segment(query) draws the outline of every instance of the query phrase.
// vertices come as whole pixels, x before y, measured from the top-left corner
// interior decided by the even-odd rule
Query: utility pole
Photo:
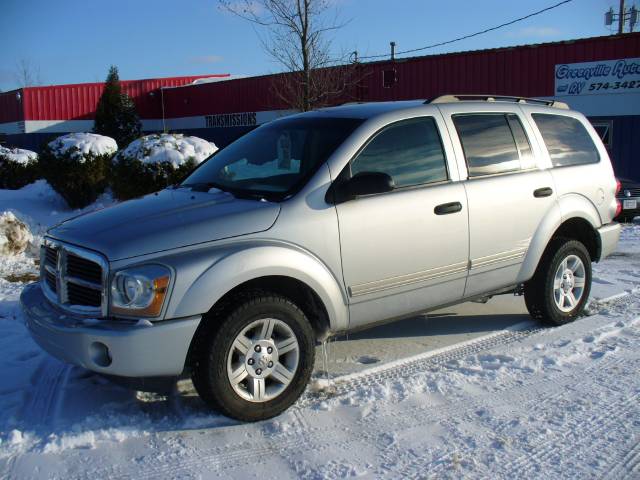
[[[617,15],[611,6],[605,13],[605,26],[611,27],[616,20],[618,23],[618,35],[624,34],[624,25],[628,20],[629,26],[629,32],[633,32],[635,25],[637,24],[640,17],[640,10],[634,5],[626,11],[624,0],[620,0],[620,9]]]
[[[625,4],[624,0],[620,0],[619,6],[618,23],[618,33],[619,35],[623,33],[624,22],[625,18]]]

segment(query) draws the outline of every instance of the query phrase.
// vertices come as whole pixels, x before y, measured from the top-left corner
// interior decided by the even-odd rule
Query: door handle
[[[552,188],[548,187],[542,187],[544,188],[539,188],[535,190],[534,190],[533,194],[535,198],[539,198],[551,196],[553,192]]]
[[[451,202],[447,203],[438,205],[434,208],[434,213],[437,215],[443,215],[455,213],[462,211],[462,204],[459,202]]]

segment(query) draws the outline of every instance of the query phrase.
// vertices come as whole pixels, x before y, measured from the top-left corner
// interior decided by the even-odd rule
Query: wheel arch
[[[599,261],[601,253],[601,244],[597,229],[601,222],[597,211],[591,202],[579,195],[568,195],[559,200],[558,207],[551,210],[538,227],[533,236],[517,279],[518,284],[528,280],[533,276],[542,257],[549,245],[557,238],[565,238],[577,240],[584,244],[588,251],[592,261]]]
[[[287,246],[266,245],[258,247],[254,246],[235,252],[219,260],[203,273],[189,288],[174,309],[172,316],[177,317],[186,316],[195,312],[205,315],[217,306],[242,290],[253,289],[267,290],[288,297],[302,308],[316,330],[323,335],[329,330],[333,331],[344,330],[348,325],[348,309],[345,295],[338,281],[326,266],[309,253]]]

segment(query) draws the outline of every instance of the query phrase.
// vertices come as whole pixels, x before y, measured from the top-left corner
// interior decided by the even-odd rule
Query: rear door
[[[553,166],[551,170],[560,198],[566,195],[578,195],[590,201],[600,217],[592,219],[597,224],[610,222],[615,211],[615,179],[606,149],[584,117],[574,112],[565,111],[560,114],[550,113],[548,109],[533,109],[528,112],[532,122],[537,126]],[[563,220],[575,213],[570,211],[563,211]]]
[[[487,106],[488,111],[466,112],[456,105],[442,105],[450,130],[456,133],[454,143],[465,163],[460,166],[467,178],[464,182],[469,209],[470,254],[469,259],[470,269],[464,297],[469,297],[505,287],[514,285],[532,238],[542,220],[552,208],[556,200],[553,181],[550,171],[540,168],[533,146],[518,108],[500,110],[500,106]]]

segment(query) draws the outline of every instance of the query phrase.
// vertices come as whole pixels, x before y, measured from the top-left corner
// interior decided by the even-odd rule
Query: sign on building
[[[565,64],[556,64],[555,69],[555,96],[574,95],[585,95],[623,93],[640,93],[640,58],[628,58],[613,60]]]
[[[218,128],[257,126],[257,112],[244,112],[242,113],[231,113],[208,115],[204,116],[206,128]]]

